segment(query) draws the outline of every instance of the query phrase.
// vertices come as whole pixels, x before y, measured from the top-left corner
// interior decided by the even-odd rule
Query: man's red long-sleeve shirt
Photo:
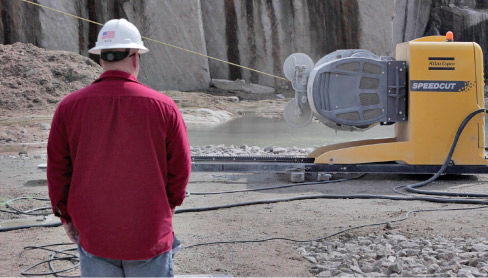
[[[72,221],[79,232],[80,245],[89,253],[106,258],[125,260],[137,260],[148,259],[170,250],[173,241],[172,214],[171,209],[182,204],[191,168],[191,160],[186,128],[178,108],[170,98],[138,82],[134,76],[121,71],[109,71],[104,73],[91,85],[66,96],[59,105],[53,118],[48,145],[48,164],[47,171],[49,194],[54,211],[65,221]]]

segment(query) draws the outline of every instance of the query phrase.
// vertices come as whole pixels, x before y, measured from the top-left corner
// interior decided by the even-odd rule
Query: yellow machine
[[[412,165],[442,165],[449,152],[456,133],[463,120],[473,111],[484,108],[484,91],[483,54],[479,45],[473,42],[451,42],[450,37],[438,36],[431,36],[396,45],[396,58],[380,57],[363,50],[342,50],[329,54],[315,64],[304,54],[293,54],[285,62],[285,75],[291,80],[297,97],[285,106],[285,121],[294,126],[302,126],[309,123],[313,115],[329,127],[344,130],[356,130],[368,128],[376,124],[395,124],[395,137],[349,142],[326,146],[317,149],[309,156],[315,159],[315,164],[358,164],[380,162],[393,162]],[[485,155],[485,130],[484,113],[479,113],[467,124],[459,139],[450,164],[459,165],[488,165]]]

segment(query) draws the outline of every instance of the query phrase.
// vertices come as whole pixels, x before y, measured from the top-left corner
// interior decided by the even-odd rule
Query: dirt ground
[[[300,240],[307,240],[321,237],[352,226],[393,220],[402,217],[410,210],[439,208],[458,208],[464,205],[447,205],[416,201],[365,200],[343,199],[318,199],[249,206],[202,212],[176,214],[174,221],[175,231],[184,246],[217,241],[256,240],[277,237],[284,237]],[[184,249],[175,255],[175,273],[179,275],[194,274],[224,274],[236,276],[313,276],[310,272],[310,263],[301,256],[297,249],[301,245],[287,241],[274,240],[257,243],[237,243],[210,245]],[[427,178],[421,175],[384,175],[374,174],[361,179],[323,185],[310,185],[278,190],[203,196],[191,195],[186,199],[182,208],[190,208],[229,204],[246,201],[274,199],[300,195],[323,194],[394,194],[391,188],[396,185],[412,183]],[[450,211],[415,213],[407,221],[392,223],[390,228],[384,225],[354,230],[340,236],[350,236],[387,233],[391,228],[409,237],[429,237],[442,236],[448,238],[464,237],[469,238],[486,237],[488,225],[485,209],[465,211]],[[0,252],[3,258],[0,262],[0,276],[19,276],[22,270],[49,257],[50,252],[25,251],[23,247],[68,242],[62,227],[50,228],[34,228],[2,232],[0,238]],[[46,197],[47,193],[45,173],[36,167],[46,161],[42,155],[14,158],[3,153],[0,159],[0,201],[23,196]],[[280,174],[193,173],[188,187],[189,193],[220,191],[261,187],[288,183],[287,175]],[[430,185],[432,189],[455,191],[486,192],[487,175],[463,175],[459,176],[446,176]],[[49,272],[46,264],[32,271],[36,273]],[[13,217],[0,214],[1,219]],[[38,202],[33,206],[41,206],[45,204]],[[76,270],[70,274],[78,274]]]
[[[208,242],[264,239],[274,237],[284,237],[301,240],[318,238],[352,226],[386,221],[403,217],[408,210],[440,208],[457,208],[463,205],[445,205],[415,201],[365,200],[337,200],[319,199],[250,206],[203,212],[177,214],[174,221],[176,234],[185,246]],[[310,263],[302,257],[298,250],[299,244],[281,240],[256,243],[221,244],[184,249],[175,255],[175,273],[179,275],[192,274],[225,274],[237,276],[312,276]],[[5,148],[0,154],[0,202],[23,196],[47,197],[47,185],[45,173],[36,167],[46,161],[44,143],[47,138],[48,131],[42,129],[41,124],[50,122],[49,115],[30,117],[31,125],[11,121],[16,117],[11,117],[1,123],[4,130],[19,130],[16,138],[20,143],[1,145]],[[367,175],[362,179],[333,184],[295,187],[286,189],[248,193],[202,196],[189,195],[182,208],[202,207],[255,200],[272,199],[321,193],[338,194],[394,194],[391,188],[399,184],[406,184],[426,179],[428,176],[388,175]],[[414,214],[406,221],[392,224],[391,228],[411,237],[430,237],[441,236],[449,238],[464,237],[469,238],[488,237],[486,209],[481,210],[429,212]],[[25,251],[23,247],[69,242],[61,227],[51,228],[34,228],[4,232],[0,236],[0,252],[3,258],[0,262],[0,276],[19,276],[22,270],[49,257],[50,252],[34,251]],[[196,173],[192,174],[188,189],[190,193],[252,188],[288,183],[288,177],[282,174]],[[446,176],[432,184],[432,188],[442,190],[477,192],[486,192],[487,175]],[[364,228],[349,232],[350,236],[385,233],[389,230],[383,226]],[[269,107],[265,99],[263,103],[249,101],[249,106]],[[32,271],[36,273],[48,272],[48,267],[44,264]],[[0,213],[0,219],[22,218],[26,216],[13,216]],[[28,156],[19,156],[18,150],[27,149]],[[33,141],[42,143],[23,147],[24,143]],[[33,206],[42,206],[46,204],[37,202]],[[78,274],[76,270],[70,274]]]

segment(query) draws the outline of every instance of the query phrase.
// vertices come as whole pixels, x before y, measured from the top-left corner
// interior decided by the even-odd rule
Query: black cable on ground
[[[402,200],[415,200],[442,203],[479,204],[484,206],[469,208],[453,208],[414,210],[407,212],[404,218],[397,219],[376,223],[354,226],[326,236],[310,240],[298,240],[282,237],[276,237],[258,240],[229,241],[211,242],[191,245],[186,248],[217,244],[238,243],[254,243],[275,240],[284,240],[299,243],[322,240],[332,237],[345,232],[364,227],[382,225],[406,220],[411,213],[434,211],[468,210],[479,209],[488,207],[488,201],[483,200],[465,199],[424,197],[418,196],[396,196],[374,195],[361,194],[349,195],[318,194],[312,195],[292,197],[279,199],[245,202],[226,205],[197,208],[179,209],[175,213],[197,212],[251,205],[275,203],[280,202],[310,199],[379,199]],[[486,194],[470,194],[460,193],[462,194],[452,193],[446,194],[446,192],[435,192],[419,190],[413,188],[423,186],[437,179],[444,171],[447,167],[449,163],[463,129],[474,116],[482,112],[487,112],[488,110],[484,109],[480,109],[473,112],[466,117],[458,129],[449,153],[444,163],[437,173],[426,181],[405,186],[398,186],[392,189],[396,192],[405,195],[404,193],[399,191],[400,188],[405,188],[412,192],[424,194],[434,195],[466,197],[486,197]],[[48,275],[55,274],[68,270],[55,271],[52,265],[52,261],[66,258],[56,258],[58,251],[54,250],[55,254],[51,256],[51,259],[42,262],[30,267],[22,272],[22,275]],[[29,274],[26,272],[33,268],[48,261],[52,271],[48,273]],[[69,256],[68,259],[74,259]]]
[[[208,195],[229,194],[236,193],[249,192],[269,190],[279,189],[292,187],[299,186],[322,184],[335,183],[347,181],[359,179],[363,177],[368,174],[359,174],[361,175],[351,178],[346,178],[334,180],[325,181],[311,182],[293,183],[291,184],[280,185],[268,187],[264,187],[251,189],[247,189],[227,191],[219,192],[190,192],[191,195],[199,196],[200,195]]]
[[[44,224],[29,225],[25,225],[10,227],[0,227],[0,232],[12,231],[14,230],[30,228],[41,227],[57,227],[62,225],[61,221],[56,223]]]
[[[432,191],[416,189],[416,188],[424,186],[437,179],[443,173],[450,163],[451,159],[456,147],[461,134],[468,122],[475,116],[480,113],[488,112],[488,109],[478,109],[469,114],[463,121],[459,127],[454,137],[454,139],[449,152],[442,166],[436,174],[427,180],[421,182],[408,185],[394,187],[393,190],[398,193],[403,195],[407,195],[398,189],[404,188],[410,192],[427,195],[444,196],[462,197],[466,197],[487,198],[488,194],[465,193],[447,192]]]
[[[463,199],[455,198],[440,198],[416,196],[412,197],[404,196],[373,195],[365,194],[344,195],[326,194],[318,194],[316,195],[307,195],[284,198],[276,199],[269,199],[254,201],[235,203],[231,204],[214,206],[193,208],[179,209],[175,210],[175,214],[193,212],[201,212],[222,209],[254,205],[275,203],[301,200],[320,199],[384,199],[402,201],[425,201],[437,203],[467,204],[488,205],[488,200]]]
[[[74,269],[79,266],[79,256],[68,251],[76,251],[78,247],[72,247],[59,250],[56,250],[48,247],[67,245],[75,245],[72,243],[60,243],[56,244],[52,244],[40,246],[30,246],[24,247],[24,250],[32,250],[39,249],[52,252],[50,256],[50,259],[42,261],[27,268],[20,273],[25,276],[30,276],[53,275],[58,276],[57,274],[69,271]],[[53,261],[68,261],[73,264],[73,266],[60,270],[56,270],[53,264]],[[48,264],[50,271],[41,273],[35,273],[29,272],[32,270],[43,264]],[[64,257],[56,257],[60,254],[64,255]],[[65,277],[79,277],[77,276],[62,276]]]
[[[477,209],[488,208],[488,206],[478,206],[480,207],[462,208],[450,208],[428,209],[416,210],[408,211],[404,217],[397,219],[375,223],[367,224],[360,225],[341,230],[337,232],[319,238],[304,240],[299,240],[283,237],[275,237],[263,239],[255,240],[247,240],[225,241],[210,242],[204,243],[194,244],[189,246],[183,247],[183,250],[195,247],[222,244],[247,243],[257,243],[270,241],[277,240],[281,240],[288,241],[296,243],[304,243],[314,241],[318,241],[326,239],[349,231],[361,228],[374,226],[385,225],[389,223],[401,222],[402,221],[407,220],[412,213],[417,213],[435,211],[443,211],[466,210],[472,210]]]
[[[12,210],[8,210],[0,209],[0,212],[15,214],[18,214],[18,212]],[[5,202],[0,202],[0,206],[3,207],[4,205],[7,209],[7,201],[3,201]]]
[[[0,209],[0,212],[8,213],[15,214],[19,214],[19,213],[15,211],[11,211]]]
[[[23,249],[27,250],[40,249],[52,252],[50,259],[42,261],[23,270],[20,274],[27,276],[56,275],[59,273],[66,272],[76,268],[79,266],[79,256],[71,253],[67,253],[67,251],[74,251],[78,248],[68,248],[60,250],[55,250],[47,247],[63,245],[72,245],[72,243],[61,243],[59,244],[55,244],[40,246],[28,246]],[[283,237],[275,237],[263,239],[249,240],[219,241],[195,244],[184,247],[183,250],[196,247],[223,244],[250,243],[258,243],[277,240],[282,240],[297,243],[303,243],[324,240],[352,230],[368,227],[384,225],[391,223],[395,223],[407,220],[411,214],[416,213],[436,211],[472,210],[477,209],[488,208],[488,206],[477,206],[479,207],[463,208],[449,208],[427,209],[416,210],[408,211],[404,217],[397,219],[383,221],[375,223],[365,224],[347,228],[322,237],[304,240],[300,240]],[[60,270],[56,270],[53,265],[52,262],[58,260],[65,260],[75,264],[71,267]],[[36,273],[28,272],[45,263],[49,264],[50,272]],[[67,255],[65,257],[55,257],[59,254]],[[77,277],[75,276],[62,276],[65,277]]]
[[[28,210],[21,210],[15,207],[12,203],[13,203],[20,200],[31,200],[46,201],[50,201],[50,199],[48,198],[28,197],[20,197],[18,198],[12,199],[5,202],[6,206],[14,211],[19,214],[31,215],[36,216],[45,216],[51,214],[52,214],[51,207],[52,206],[41,207]],[[47,212],[35,212],[37,211],[41,211],[43,210],[50,210]]]
[[[13,203],[20,200],[30,200],[47,201],[51,200],[48,198],[44,198],[34,197],[28,196],[30,197],[20,197],[16,198],[0,203],[1,204],[7,206],[10,210],[0,209],[0,212],[14,214],[19,215],[42,216],[46,216],[52,214],[51,207],[40,207],[27,210],[22,210],[14,206]],[[28,225],[24,225],[9,227],[4,225],[0,225],[0,232],[1,232],[37,227],[56,227],[61,225],[61,222],[53,223],[46,224],[38,221],[38,224]],[[45,210],[47,212],[41,212]]]
[[[176,213],[197,212],[251,205],[264,204],[282,202],[309,199],[336,199],[340,198],[355,199],[379,199],[402,200],[415,200],[442,203],[452,203],[469,204],[488,205],[488,201],[468,199],[441,198],[423,197],[419,196],[403,197],[379,195],[366,195],[362,194],[352,195],[343,195],[320,194],[314,195],[292,197],[279,199],[244,202],[226,205],[206,207],[182,209],[176,210]],[[434,176],[425,181],[405,186],[398,186],[392,189],[396,192],[405,195],[404,193],[399,191],[400,188],[406,188],[410,191],[418,190],[413,188],[424,186],[438,178],[445,170],[449,164],[461,134],[468,122],[476,115],[483,112],[487,112],[488,110],[484,109],[478,109],[467,116],[460,125],[456,133],[449,152],[442,166]],[[449,193],[452,195],[445,194],[445,192],[439,192],[443,194],[436,194],[437,192],[426,191],[434,195],[440,195],[470,197],[488,197],[488,195],[482,194]]]

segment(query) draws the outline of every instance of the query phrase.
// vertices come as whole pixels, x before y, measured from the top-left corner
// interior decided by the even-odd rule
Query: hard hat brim
[[[139,44],[134,43],[128,44],[124,43],[122,44],[118,44],[110,45],[109,47],[105,45],[100,46],[96,46],[92,48],[88,51],[91,54],[101,55],[101,50],[108,49],[126,48],[135,49],[139,49],[139,52],[137,53],[143,54],[149,51],[150,50],[143,46],[142,46]]]

